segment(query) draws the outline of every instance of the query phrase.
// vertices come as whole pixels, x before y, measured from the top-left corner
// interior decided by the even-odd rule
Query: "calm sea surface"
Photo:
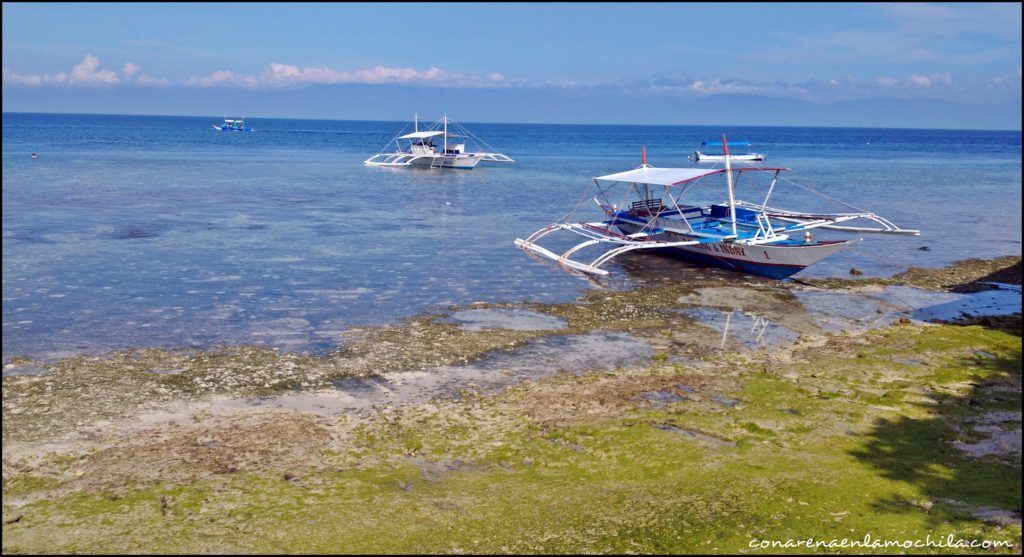
[[[848,276],[852,266],[874,275],[889,275],[912,265],[937,267],[962,258],[1021,254],[1021,132],[927,130],[470,124],[468,129],[518,162],[459,171],[370,168],[361,163],[401,130],[405,123],[248,119],[257,133],[218,133],[211,128],[221,118],[3,114],[3,359],[18,355],[46,359],[132,347],[209,347],[222,344],[259,343],[290,350],[323,352],[337,346],[339,333],[350,327],[385,323],[420,312],[475,302],[567,301],[595,284],[523,255],[511,242],[579,207],[578,220],[596,218],[591,177],[636,168],[643,143],[654,166],[691,166],[685,155],[724,132],[734,141],[749,141],[768,156],[767,165],[791,167],[790,180],[883,216],[904,227],[922,229],[923,237],[864,236],[866,241],[796,276]],[[652,255],[631,254],[611,263],[612,287],[626,287],[665,276],[684,277],[709,271]],[[810,210],[844,210],[803,189],[782,183],[775,204]],[[765,184],[742,178],[738,197],[760,202]],[[692,201],[722,201],[725,189],[691,190]],[[567,247],[575,237],[550,242]]]

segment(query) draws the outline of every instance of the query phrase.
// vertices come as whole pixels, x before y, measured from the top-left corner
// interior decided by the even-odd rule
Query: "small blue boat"
[[[220,126],[213,125],[213,128],[218,131],[252,132],[254,129],[245,127],[245,122],[244,117],[238,120],[225,118],[223,124]]]

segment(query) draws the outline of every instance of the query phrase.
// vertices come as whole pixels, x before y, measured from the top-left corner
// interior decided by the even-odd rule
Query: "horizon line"
[[[706,127],[727,126],[757,128],[836,129],[916,130],[955,131],[1010,132],[1022,133],[1022,129],[1018,128],[991,129],[979,128],[880,127],[868,126],[836,126],[822,125],[810,126],[731,124],[645,124],[554,122],[493,122],[456,120],[457,122],[469,124],[502,125],[598,126],[613,127]],[[91,116],[164,117],[195,118],[222,118],[227,116],[175,114],[125,114],[94,112],[44,112],[2,111],[1,114]],[[376,120],[325,118],[289,118],[266,116],[243,116],[247,119],[252,118],[270,120],[299,120],[338,122],[371,122],[394,123],[408,122],[404,120]]]

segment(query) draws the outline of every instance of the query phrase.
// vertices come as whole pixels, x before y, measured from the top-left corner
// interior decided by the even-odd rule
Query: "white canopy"
[[[599,180],[669,186],[676,185],[694,180],[710,175],[727,172],[722,168],[715,169],[691,168],[658,168],[646,166],[632,170],[593,178]],[[753,170],[770,171],[787,170],[783,168],[766,168],[745,167],[731,169],[735,172],[749,171]]]
[[[722,171],[718,169],[682,168],[658,168],[646,166],[632,170],[593,178],[596,180],[600,180],[670,186],[689,181]]]
[[[421,139],[444,135],[444,131],[420,131],[407,134],[399,137],[399,139]]]

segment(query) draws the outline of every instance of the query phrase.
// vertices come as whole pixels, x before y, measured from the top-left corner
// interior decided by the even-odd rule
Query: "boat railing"
[[[655,216],[661,212],[664,208],[664,205],[661,199],[646,199],[644,200],[636,201],[631,204],[630,212],[636,215],[648,215]]]
[[[870,212],[856,213],[806,213],[764,206],[741,201],[737,201],[736,206],[756,210],[762,210],[765,218],[772,218],[782,221],[796,223],[793,227],[786,228],[796,230],[812,228],[820,228],[848,232],[859,232],[902,235],[920,235],[920,231],[915,229],[905,229],[901,228],[882,216]],[[879,228],[858,226],[839,226],[838,223],[856,220],[859,219],[867,220],[878,224]]]
[[[476,153],[468,153],[473,156],[478,156],[484,161],[495,162],[499,162],[514,163],[515,161],[511,158],[504,154],[498,153],[474,152]]]

